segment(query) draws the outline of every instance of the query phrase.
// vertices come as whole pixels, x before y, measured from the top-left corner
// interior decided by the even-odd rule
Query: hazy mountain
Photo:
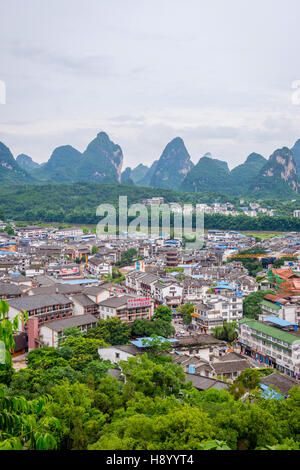
[[[285,147],[282,148],[275,151],[254,179],[249,188],[250,192],[258,197],[275,197],[282,198],[294,194],[294,192],[298,193],[300,189],[300,181],[297,172],[296,165],[294,160],[292,151]]]
[[[127,184],[133,185],[134,183],[132,177],[132,171],[130,167],[128,167],[122,172],[121,177],[121,183],[129,185]]]
[[[142,186],[149,186],[150,184],[150,182],[158,164],[158,160],[155,160],[142,179],[136,182],[137,185]]]
[[[0,181],[2,184],[19,183],[30,182],[34,182],[34,179],[22,168],[18,164],[14,158],[9,148],[4,144],[0,141]]]
[[[193,192],[207,191],[230,192],[231,188],[231,178],[227,163],[210,157],[205,154],[193,168],[189,172],[184,179],[181,185],[181,189],[184,191]]]
[[[48,161],[42,166],[32,171],[32,175],[36,178],[42,181],[63,182],[67,182],[71,183],[76,181],[77,168],[82,157],[81,153],[70,145],[64,145],[56,148],[51,155]]]
[[[166,146],[157,164],[150,181],[150,186],[173,189],[178,189],[187,174],[193,166],[192,162],[183,141],[180,137],[176,137]]]
[[[134,183],[136,183],[143,179],[146,175],[149,170],[149,167],[141,163],[136,167],[131,170],[131,177]]]
[[[31,157],[25,154],[21,154],[16,157],[16,161],[20,167],[29,172],[34,169],[39,168],[40,165],[36,162],[33,161]]]
[[[248,189],[249,185],[253,182],[253,178],[255,178],[263,167],[268,161],[262,155],[255,153],[251,153],[243,164],[239,165],[231,170],[231,178],[232,190],[234,193],[239,194],[244,191]]]
[[[300,176],[300,140],[299,138],[291,149],[296,166],[297,170]]]
[[[83,154],[77,169],[76,176],[77,181],[87,181],[110,182],[120,182],[121,178],[121,172],[123,160],[123,154],[120,146],[111,141],[105,132],[101,132],[97,134],[97,136],[87,147],[87,148]]]

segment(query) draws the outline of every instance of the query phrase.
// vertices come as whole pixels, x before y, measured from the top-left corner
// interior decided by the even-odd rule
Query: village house
[[[17,285],[9,283],[0,283],[0,299],[4,300],[8,300],[17,298],[22,297],[23,294],[22,291]]]
[[[102,258],[98,257],[93,257],[88,259],[87,270],[92,274],[96,276],[111,276],[112,274],[112,265],[106,262],[104,262]]]
[[[97,316],[99,315],[99,307],[97,303],[96,303],[90,298],[85,294],[74,294],[76,295],[71,295],[70,297],[73,303],[73,312],[74,316],[78,316],[82,315],[91,314]]]
[[[59,341],[64,338],[64,330],[74,327],[79,329],[81,332],[85,332],[89,329],[94,327],[98,322],[97,318],[93,315],[89,314],[84,315],[76,316],[60,320],[53,321],[45,324],[40,327],[39,332],[39,346],[50,346],[55,348],[59,345]]]

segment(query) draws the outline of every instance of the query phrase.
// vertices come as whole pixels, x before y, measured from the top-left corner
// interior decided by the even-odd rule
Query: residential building
[[[289,376],[296,378],[300,378],[300,341],[298,336],[284,330],[253,319],[243,318],[239,323],[239,334],[238,341],[241,346],[241,350],[244,354],[248,355],[257,361],[269,367],[272,367]]]
[[[127,323],[131,323],[137,319],[141,319],[150,320],[153,314],[153,310],[154,306],[153,303],[149,297],[138,297],[136,298],[128,295],[124,295],[119,297],[111,297],[99,303],[99,310],[100,318],[107,319],[112,317],[116,317],[126,322]]]

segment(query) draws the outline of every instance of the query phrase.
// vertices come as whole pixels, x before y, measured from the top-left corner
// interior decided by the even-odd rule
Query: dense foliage
[[[36,222],[40,221],[47,222],[55,222],[97,224],[100,218],[96,216],[96,208],[103,203],[111,203],[118,209],[119,196],[127,196],[129,205],[135,203],[140,203],[141,199],[160,196],[164,198],[166,203],[171,202],[179,202],[189,204],[205,203],[222,202],[230,202],[238,209],[240,200],[235,196],[226,196],[210,192],[192,193],[156,188],[127,185],[102,183],[83,183],[65,184],[49,183],[32,185],[27,184],[4,186],[0,187],[0,198],[2,202],[0,209],[4,217],[22,221]],[[243,214],[237,216],[216,214],[205,214],[205,228],[210,229],[216,228],[220,229],[266,231],[300,231],[300,219],[292,217],[293,210],[298,208],[298,201],[296,196],[295,202],[274,200],[274,199],[267,200],[260,203],[265,207],[273,207],[280,216],[274,217],[262,215],[258,217],[248,217]]]
[[[43,347],[29,352],[27,368],[14,373],[6,385],[0,379],[0,449],[43,449],[74,450],[82,449],[101,450],[184,450],[237,449],[242,450],[265,449],[300,449],[300,390],[298,386],[290,390],[289,398],[280,401],[262,398],[258,390],[259,378],[271,370],[247,370],[242,373],[235,384],[227,391],[212,388],[205,392],[197,391],[186,379],[182,367],[172,362],[171,357],[160,352],[139,355],[119,364],[121,375],[119,380],[108,374],[111,363],[99,359],[97,347],[106,345],[104,337],[115,340],[115,329],[107,327],[100,321],[98,335],[94,337],[68,331],[58,348]],[[6,330],[2,329],[0,339],[7,336],[7,346],[11,347],[14,325],[6,324]],[[240,398],[246,391],[249,395],[243,402]],[[166,321],[158,317],[157,321]]]
[[[259,290],[257,291],[252,293],[245,297],[243,301],[243,315],[246,317],[254,319],[258,319],[258,315],[262,313],[261,309],[260,304],[266,294],[276,294],[271,290]]]

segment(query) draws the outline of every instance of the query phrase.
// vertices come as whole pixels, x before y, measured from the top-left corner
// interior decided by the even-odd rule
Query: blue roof
[[[289,322],[285,320],[281,319],[277,317],[266,317],[265,320],[266,321],[273,323],[279,326],[285,327],[286,326],[293,326],[297,324],[290,322]]]
[[[139,348],[143,348],[147,347],[147,341],[151,342],[154,338],[148,337],[143,337],[129,342]],[[167,339],[163,337],[159,336],[156,338],[159,339],[163,342],[177,342],[180,340],[174,339]]]
[[[264,384],[260,383],[260,386],[262,389],[261,397],[267,399],[272,399],[281,400],[285,398],[284,396],[278,393],[274,390],[268,386]]]
[[[198,266],[198,263],[193,263],[195,264],[180,264],[176,267],[183,268],[194,267]]]
[[[60,283],[63,284],[70,284],[74,285],[81,284],[95,283],[99,283],[99,280],[97,279],[77,279],[75,280],[61,280]]]
[[[226,282],[218,282],[216,287],[219,288],[230,289],[234,290],[234,286],[233,288],[232,285]]]

